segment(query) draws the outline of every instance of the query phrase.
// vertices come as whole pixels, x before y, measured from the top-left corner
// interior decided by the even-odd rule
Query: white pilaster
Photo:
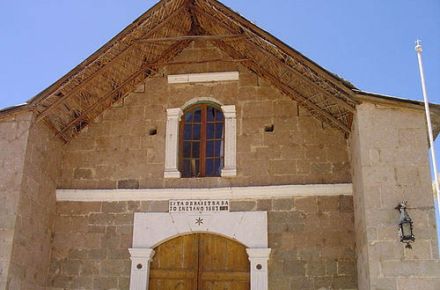
[[[236,167],[236,112],[235,105],[227,105],[225,106],[221,106],[224,115],[225,121],[225,127],[224,162],[224,168],[222,169],[221,176],[226,177],[236,176],[237,172]]]
[[[164,178],[180,178],[181,175],[177,167],[178,165],[178,150],[179,128],[179,122],[183,113],[183,111],[179,108],[173,108],[171,109],[167,109],[167,114],[166,137],[165,162]]]
[[[155,253],[153,249],[147,248],[133,248],[129,250],[132,263],[131,268],[130,290],[148,290],[148,286],[150,265],[151,260]]]
[[[251,290],[268,290],[268,261],[271,250],[270,248],[250,248],[246,250],[248,254],[250,262],[251,274]]]

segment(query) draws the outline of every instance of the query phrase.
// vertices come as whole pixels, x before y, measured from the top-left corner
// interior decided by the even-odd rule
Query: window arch
[[[179,167],[182,177],[208,177],[221,176],[221,171],[224,165],[225,120],[221,108],[214,104],[208,103],[198,103],[189,107],[183,112],[183,116],[180,125],[180,134]]]
[[[216,166],[215,175],[211,176],[219,176],[218,169],[222,177],[233,177],[237,175],[236,162],[236,112],[235,105],[219,105],[209,100],[199,100],[184,106],[186,113],[199,106],[205,105],[217,110],[217,116],[223,115],[223,148],[219,151],[223,154],[220,164],[220,167]],[[181,125],[185,120],[184,111],[180,108],[168,108],[167,113],[165,148],[165,155],[164,178],[171,178],[192,177],[203,176],[195,170],[194,173],[183,175],[182,171],[184,164],[179,153],[184,151],[182,142],[183,136]],[[207,119],[211,117],[207,114],[212,112],[206,112]],[[196,164],[191,168],[197,168]],[[206,169],[205,174],[206,177]]]

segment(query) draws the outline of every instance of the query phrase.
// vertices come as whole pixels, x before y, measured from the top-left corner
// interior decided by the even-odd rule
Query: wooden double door
[[[158,246],[155,250],[155,254],[151,263],[149,285],[149,290],[250,290],[250,266],[245,247],[234,241],[220,236],[208,234],[192,234],[175,238]]]

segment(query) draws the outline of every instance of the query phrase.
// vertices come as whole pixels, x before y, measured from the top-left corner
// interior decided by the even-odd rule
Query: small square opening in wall
[[[148,135],[151,136],[157,135],[157,129],[155,128],[153,128],[148,131]]]
[[[270,133],[274,132],[274,125],[272,124],[273,125],[266,126],[265,125],[264,132]]]

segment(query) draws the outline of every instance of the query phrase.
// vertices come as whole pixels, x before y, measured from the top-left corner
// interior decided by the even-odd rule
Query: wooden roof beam
[[[241,26],[246,28],[265,40],[266,41],[274,44],[282,50],[286,54],[294,58],[292,51],[296,52],[304,58],[310,66],[314,68],[323,72],[323,78],[330,82],[334,84],[339,88],[346,92],[350,96],[354,95],[353,91],[349,88],[340,80],[334,77],[334,75],[326,70],[291,47],[280,40],[246,19],[237,13],[232,12],[232,10],[223,4],[219,1],[211,0],[206,0],[211,6],[216,8],[216,10],[222,13],[226,17],[231,20],[231,18]]]
[[[63,134],[68,130],[82,121],[86,121],[87,117],[87,114],[93,110],[102,103],[106,100],[122,90],[124,86],[135,80],[136,78],[141,76],[147,71],[152,71],[176,55],[189,45],[191,41],[186,40],[177,43],[168,48],[156,61],[142,65],[140,69],[135,72],[131,75],[113,90],[103,96],[96,101],[93,105],[89,107],[81,113],[81,115],[69,122],[57,135]]]
[[[195,5],[195,0],[188,0],[186,6],[190,15],[191,19],[191,26],[190,33],[194,35],[198,35],[201,34],[201,27],[199,22],[197,16],[194,11],[196,4]]]
[[[40,121],[48,115],[53,109],[64,101],[69,98],[75,93],[71,92],[77,91],[86,86],[89,82],[95,78],[97,74],[101,73],[104,69],[109,66],[105,65],[83,81],[78,85],[71,89],[70,93],[67,94],[60,98],[48,107],[42,112],[38,115],[36,122]],[[176,10],[171,14],[162,22],[153,29],[149,31],[145,37],[151,36],[159,30],[161,29],[178,15],[186,9],[183,5],[182,7]],[[131,45],[122,50],[116,57],[114,57],[111,61],[118,59],[123,56],[123,55],[128,49],[134,47]]]
[[[249,64],[248,68],[255,72],[259,76],[270,81],[275,87],[285,94],[289,96],[305,106],[313,113],[319,116],[327,122],[333,125],[341,130],[345,133],[350,133],[350,128],[345,124],[329,113],[310,101],[300,93],[286,85],[280,82],[277,77],[268,72],[262,67],[260,67],[255,61],[250,61],[245,63]],[[243,58],[243,55],[235,49],[221,41],[215,41],[216,44],[227,53],[234,57]]]
[[[73,78],[82,70],[91,64],[92,64],[103,55],[107,53],[119,42],[125,37],[130,36],[131,33],[143,25],[145,21],[161,12],[161,10],[165,8],[170,1],[160,1],[157,3],[145,13],[138,18],[131,24],[96,51],[84,61],[78,65],[65,75],[49,87],[38,94],[32,98],[29,102],[32,106],[34,108],[38,106],[40,101],[46,98],[62,87],[67,83]],[[176,10],[182,8],[180,4]],[[168,14],[174,14],[174,11]]]
[[[253,44],[252,47],[256,49],[271,59],[275,61],[280,65],[286,68],[308,84],[309,85],[320,91],[324,91],[326,96],[327,96],[334,100],[340,105],[346,109],[353,113],[355,112],[355,108],[337,97],[333,96],[330,92],[326,91],[318,85],[305,76],[304,76],[288,64],[284,62],[268,51],[264,49],[259,45],[253,42],[252,41],[251,37],[247,37],[246,38],[244,34],[242,38],[247,40]],[[225,24],[220,20],[214,16],[200,9],[197,9],[197,12],[202,14],[206,17],[211,19],[211,20],[219,22],[223,27],[232,33],[236,33],[230,27]]]
[[[150,43],[159,42],[177,41],[188,40],[204,40],[208,41],[212,40],[233,39],[239,39],[247,37],[241,34],[227,34],[225,35],[189,35],[173,37],[159,38],[155,38],[151,39],[141,38],[137,40],[140,42]]]
[[[166,65],[176,65],[195,64],[201,64],[217,62],[218,63],[238,63],[248,61],[250,60],[247,58],[244,59],[229,59],[231,60],[225,59],[211,59],[196,61],[186,61],[172,62],[168,62],[164,64]]]

